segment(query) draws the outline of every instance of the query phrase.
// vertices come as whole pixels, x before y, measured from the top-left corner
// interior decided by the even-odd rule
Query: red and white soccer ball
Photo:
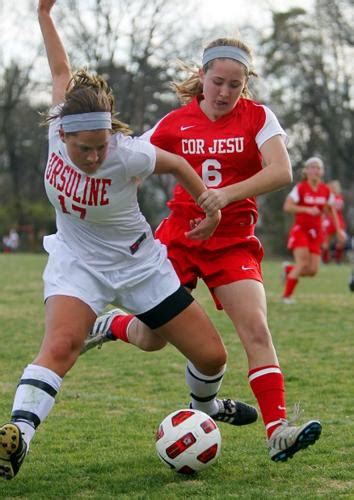
[[[221,437],[219,429],[214,420],[204,412],[192,409],[182,409],[169,414],[161,423],[156,434],[156,447],[157,453],[162,462],[177,472],[185,474],[192,474],[207,468],[216,461],[221,449]]]

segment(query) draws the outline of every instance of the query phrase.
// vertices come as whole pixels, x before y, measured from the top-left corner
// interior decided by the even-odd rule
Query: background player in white
[[[151,333],[150,327],[165,340],[176,346],[189,360],[191,368],[198,374],[198,380],[188,380],[191,392],[200,398],[210,398],[209,414],[226,413],[222,401],[216,399],[225,368],[226,352],[220,337],[205,313],[182,286],[166,255],[166,248],[155,239],[137,204],[137,178],[143,179],[149,174],[172,173],[195,199],[207,188],[184,158],[163,151],[146,142],[123,136],[128,127],[114,119],[112,92],[102,78],[93,76],[83,70],[72,76],[67,56],[50,15],[54,0],[40,0],[38,7],[39,20],[52,76],[52,109],[49,117],[49,156],[45,174],[45,185],[48,196],[56,211],[57,233],[44,238],[44,247],[50,255],[44,274],[45,318],[45,335],[39,352],[32,363],[25,368],[16,391],[10,422],[0,427],[0,475],[8,479],[16,475],[23,461],[36,428],[49,414],[64,376],[76,361],[82,345],[96,318],[109,303],[120,305],[136,314]],[[220,213],[214,209],[188,233],[190,237],[208,237],[220,220]],[[250,422],[256,420],[257,412],[254,408],[240,404]]]
[[[18,233],[16,229],[15,228],[11,228],[8,235],[4,236],[2,242],[3,240],[3,251],[7,253],[12,252],[18,250],[20,243],[20,238]]]
[[[191,218],[197,218],[201,212],[183,186],[177,185],[172,199],[168,204],[172,212],[156,231],[156,237],[167,245],[169,256],[183,285],[192,291],[200,277],[209,288],[218,308],[223,308],[233,323],[245,350],[249,366],[248,379],[261,411],[267,434],[270,457],[275,461],[284,461],[317,440],[322,429],[319,421],[311,421],[299,427],[288,424],[286,411],[284,381],[267,322],[266,297],[262,281],[261,262],[264,249],[254,233],[258,214],[255,196],[286,186],[292,179],[291,165],[285,145],[285,134],[272,110],[249,99],[248,80],[254,73],[250,48],[237,39],[221,38],[210,43],[203,52],[202,68],[189,68],[190,76],[184,81],[174,85],[183,106],[167,115],[151,130],[144,135],[146,139],[168,151],[183,155],[191,164],[209,188],[197,199],[201,209],[222,208],[222,220],[212,237],[206,242],[189,241],[185,236]],[[113,337],[123,339],[141,347],[138,320],[114,311],[97,320],[90,338],[86,341],[86,349]],[[151,344],[157,341],[151,337]]]
[[[321,159],[317,157],[311,157],[304,162],[303,180],[296,184],[285,200],[284,207],[285,211],[294,215],[295,219],[288,236],[287,247],[293,254],[295,264],[284,263],[285,284],[282,299],[284,303],[289,304],[294,302],[293,294],[300,277],[313,277],[318,273],[321,257],[321,247],[324,240],[323,221],[323,215],[327,209],[331,214],[338,240],[344,244],[347,235],[340,226],[338,218],[334,205],[334,196],[329,187],[323,181],[324,165]]]

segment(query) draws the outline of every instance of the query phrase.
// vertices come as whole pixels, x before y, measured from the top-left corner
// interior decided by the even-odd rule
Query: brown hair
[[[190,74],[186,79],[179,83],[177,82],[172,82],[171,86],[176,93],[181,103],[186,104],[192,100],[197,96],[202,95],[203,89],[199,75],[199,68],[196,66],[192,66],[179,61],[180,69]],[[230,38],[220,38],[213,41],[206,46],[206,49],[221,46],[233,46],[244,50],[252,61],[252,53],[250,48],[245,43],[238,39]],[[248,70],[245,66],[245,71],[247,82],[250,76],[258,76],[252,67]],[[242,92],[242,97],[250,98],[251,94],[246,82],[246,84]],[[210,69],[213,63],[213,59],[203,67],[205,74]]]
[[[117,113],[114,109],[114,98],[112,90],[104,79],[99,75],[90,74],[86,69],[79,69],[73,75],[67,87],[65,95],[65,100],[61,108],[56,112],[49,111],[44,118],[44,124],[48,124],[51,120],[68,115],[90,112],[110,112],[112,116],[112,128],[113,132],[120,132],[127,135],[132,132],[128,125],[120,121],[116,117]]]

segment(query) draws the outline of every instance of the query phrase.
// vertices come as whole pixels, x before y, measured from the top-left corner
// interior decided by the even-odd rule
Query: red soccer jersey
[[[314,189],[306,180],[297,184],[292,190],[289,195],[296,204],[300,206],[311,207],[318,207],[320,214],[316,215],[312,215],[305,213],[297,213],[295,216],[295,223],[306,229],[315,229],[320,231],[322,224],[322,214],[326,205],[330,205],[333,204],[333,195],[327,185],[323,183],[321,183]]]
[[[334,206],[338,214],[343,214],[344,204],[344,198],[342,194],[340,193],[334,193]]]
[[[340,193],[334,193],[334,207],[337,213],[337,214],[339,225],[344,230],[346,226],[344,218],[344,198],[342,194]]]
[[[340,193],[333,193],[333,205],[336,211],[338,219],[339,227],[344,230],[346,227],[343,210],[344,208],[344,196]],[[325,231],[332,235],[336,230],[331,212],[324,217],[323,224]]]
[[[260,171],[262,167],[261,155],[259,149],[265,141],[276,135],[286,136],[274,114],[266,107],[248,99],[240,98],[235,107],[231,112],[215,121],[210,120],[201,109],[197,97],[192,102],[173,111],[160,120],[155,127],[141,136],[160,148],[182,156],[190,163],[203,180],[208,188],[219,188],[245,180]],[[241,201],[231,203],[222,210],[222,218],[219,228],[223,227],[233,234],[233,223],[244,219],[247,224],[257,221],[257,208],[255,198],[248,198]],[[200,216],[202,212],[191,197],[178,183],[175,188],[173,198],[167,204],[175,214],[181,214],[185,217],[192,218]]]

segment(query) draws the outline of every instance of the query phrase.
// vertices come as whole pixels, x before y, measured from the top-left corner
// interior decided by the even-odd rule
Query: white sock
[[[35,433],[35,429],[32,425],[27,422],[23,421],[16,421],[15,423],[19,428],[21,432],[23,438],[27,445],[27,453],[28,453],[31,440],[33,437]]]
[[[190,361],[188,361],[186,369],[186,381],[191,391],[192,403],[192,408],[202,411],[212,416],[218,412],[219,407],[216,401],[216,397],[221,385],[226,368],[226,364],[224,367],[218,374],[211,376],[204,375],[198,371]]]
[[[23,438],[27,444],[28,447],[37,427],[47,416],[51,410],[54,404],[56,395],[61,385],[62,379],[56,373],[49,369],[38,365],[30,364],[25,368],[16,391],[11,416],[11,420],[17,424],[23,434]]]

